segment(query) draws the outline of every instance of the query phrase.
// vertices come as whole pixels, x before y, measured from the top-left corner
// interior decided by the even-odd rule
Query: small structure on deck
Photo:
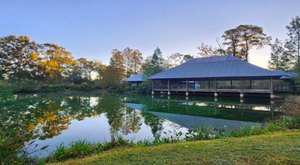
[[[124,80],[124,82],[125,82],[129,85],[133,87],[138,86],[143,82],[145,81],[144,76],[144,74],[143,73],[139,73],[139,74],[134,75]]]
[[[287,90],[292,90],[290,83],[285,79],[289,79],[289,76],[284,71],[271,71],[257,66],[230,55],[224,55],[220,56],[214,56],[194,59],[176,67],[161,72],[147,78],[152,81],[152,95],[155,92],[167,93],[169,95],[173,92],[184,92],[187,96],[191,93],[212,93],[216,97],[221,93],[234,93],[239,94],[242,99],[245,94],[265,94],[270,95],[271,98],[274,98],[274,91],[276,91],[276,84],[280,84]],[[286,84],[280,79],[284,76]]]

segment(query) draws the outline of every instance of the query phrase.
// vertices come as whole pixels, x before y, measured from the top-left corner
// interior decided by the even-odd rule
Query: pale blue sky
[[[45,42],[56,43],[64,47],[68,50],[72,52],[75,58],[84,57],[90,59],[96,59],[108,63],[111,54],[111,50],[115,48],[122,50],[128,46],[132,48],[139,49],[145,57],[152,54],[154,50],[158,45],[161,49],[165,57],[173,53],[196,54],[198,50],[195,48],[202,43],[216,45],[215,38],[221,36],[225,30],[236,27],[241,24],[252,24],[262,26],[267,34],[281,39],[286,38],[286,31],[285,26],[290,22],[292,17],[300,14],[300,0],[259,0],[188,0],[0,0],[0,13],[1,17],[0,26],[0,37],[11,35],[27,35],[37,42],[41,43]],[[250,55],[250,62],[261,66],[266,67],[270,52],[269,47],[258,51],[252,51]]]

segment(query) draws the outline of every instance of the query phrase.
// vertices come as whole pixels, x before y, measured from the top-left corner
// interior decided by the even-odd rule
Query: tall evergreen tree
[[[227,51],[228,53],[233,55],[233,56],[241,58],[241,54],[239,49],[238,47],[239,41],[240,43],[239,35],[240,35],[238,30],[239,29],[236,28],[232,29],[225,31],[223,35],[222,34],[222,38],[223,38],[225,42],[223,44],[227,46]]]
[[[289,56],[293,57],[293,59],[295,63],[299,63],[300,61],[300,20],[299,16],[294,17],[296,18],[292,18],[292,20],[288,26],[286,26],[287,30],[288,30],[288,34],[289,38],[290,39],[286,40],[285,46],[289,55]]]
[[[275,44],[271,44],[271,57],[269,61],[269,69],[274,70],[291,70],[293,66],[291,62],[290,57],[286,51],[282,43],[279,39],[276,39],[274,43]]]
[[[237,29],[239,32],[240,43],[239,45],[243,54],[245,60],[248,61],[249,57],[249,50],[253,47],[261,48],[262,47],[265,45],[267,45],[270,43],[271,37],[266,35],[263,31],[263,28],[258,26],[252,25],[241,25],[237,27]]]
[[[266,35],[263,31],[263,28],[258,26],[252,25],[239,25],[239,26],[233,29],[228,30],[224,32],[223,36],[222,36],[225,41],[224,45],[227,45],[227,51],[235,56],[245,60],[246,61],[248,61],[249,57],[249,52],[251,48],[255,47],[260,48],[270,43],[271,37]]]
[[[151,76],[162,71],[163,70],[164,60],[162,56],[162,54],[161,50],[157,47],[154,52],[152,56],[151,60],[147,65],[145,69],[144,75],[147,77]]]

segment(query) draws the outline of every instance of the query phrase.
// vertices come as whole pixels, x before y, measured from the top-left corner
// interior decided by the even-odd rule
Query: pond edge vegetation
[[[83,140],[75,141],[66,146],[61,144],[51,155],[46,158],[40,160],[39,159],[40,163],[47,162],[54,162],[67,160],[69,159],[80,158],[93,155],[94,154],[100,154],[106,151],[122,147],[127,147],[150,146],[158,146],[156,145],[175,143],[193,141],[205,140],[225,138],[234,138],[245,137],[255,135],[261,135],[273,132],[285,131],[297,129],[297,131],[300,127],[300,118],[288,118],[285,117],[269,122],[259,125],[251,126],[245,126],[237,130],[229,131],[224,130],[226,129],[219,129],[208,127],[203,127],[190,131],[183,137],[183,133],[175,131],[174,135],[168,138],[164,138],[151,140],[146,140],[135,142],[129,140],[125,140],[121,137],[115,141],[106,143],[91,143],[87,141]]]

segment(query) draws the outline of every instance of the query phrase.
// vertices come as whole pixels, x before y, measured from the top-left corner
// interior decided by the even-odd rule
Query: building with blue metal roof
[[[147,79],[152,80],[152,93],[158,91],[162,93],[165,92],[169,94],[172,92],[185,92],[187,96],[191,92],[195,93],[204,92],[208,92],[212,93],[216,96],[221,93],[239,93],[242,98],[246,94],[253,93],[266,94],[270,94],[271,98],[275,96],[273,95],[274,89],[274,82],[281,81],[280,78],[289,79],[290,75],[283,71],[271,71],[252,64],[230,55],[223,55],[221,56],[214,56],[194,59],[176,67],[169,69],[151,76]],[[291,88],[288,82],[287,84],[287,88]]]
[[[134,75],[124,80],[124,81],[132,86],[137,86],[144,81],[145,81],[145,78],[143,73],[139,73],[139,74]]]

